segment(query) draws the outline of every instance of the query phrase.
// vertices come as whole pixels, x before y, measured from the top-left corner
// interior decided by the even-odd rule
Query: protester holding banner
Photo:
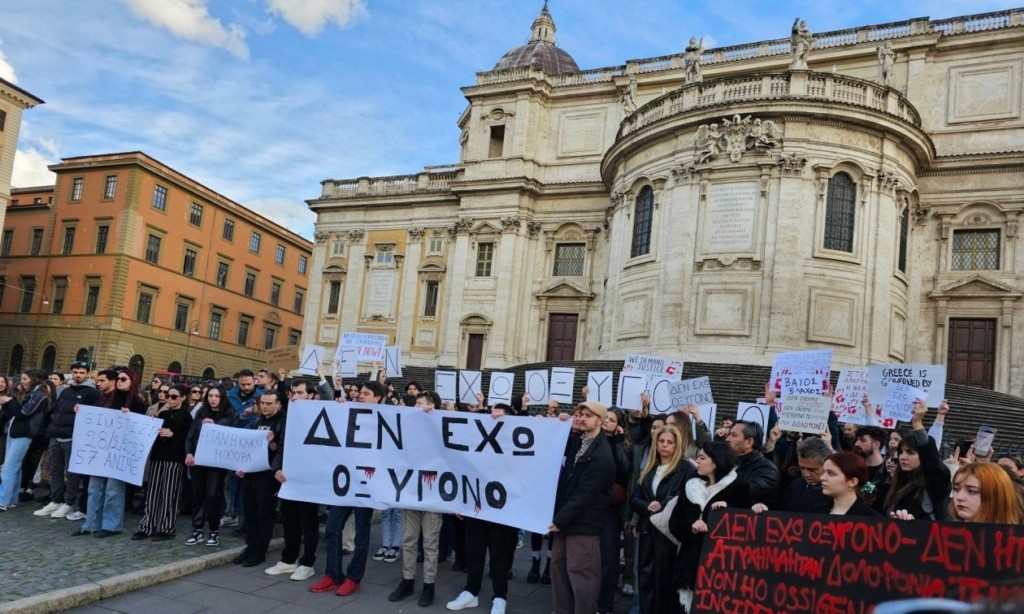
[[[950,486],[950,471],[942,461],[934,441],[929,438],[923,426],[923,418],[927,411],[924,399],[915,399],[913,403],[912,432],[898,443],[899,464],[886,500],[886,511],[890,517],[905,519],[912,518],[941,520],[945,517]]]
[[[627,500],[630,489],[630,477],[633,471],[630,465],[628,436],[623,427],[626,423],[625,411],[611,406],[602,425],[602,429],[610,444],[615,465],[615,476],[612,493],[612,499],[605,516],[605,523],[600,542],[602,575],[598,604],[598,612],[613,612],[614,592],[617,587],[621,536],[622,532],[623,507]],[[535,561],[535,567],[540,561]]]
[[[751,497],[748,484],[737,474],[735,457],[729,445],[723,442],[705,442],[697,456],[696,476],[689,479],[674,505],[674,509],[665,511],[669,514],[668,528],[679,544],[672,585],[678,590],[678,601],[665,601],[658,613],[678,611],[677,603],[689,611],[696,582],[701,550],[709,527],[705,521],[710,510],[728,507],[745,508],[751,506]]]
[[[567,442],[563,467],[558,483],[553,519],[549,529],[553,535],[551,569],[554,610],[557,614],[592,614],[596,611],[601,579],[600,558],[600,536],[604,522],[604,515],[611,498],[615,467],[611,449],[602,431],[602,424],[607,415],[607,408],[594,400],[578,404],[573,416],[573,432]]]
[[[21,389],[25,392],[19,405],[13,413],[7,425],[7,440],[2,471],[0,471],[0,512],[18,506],[18,487],[21,482],[23,461],[34,439],[44,434],[47,426],[52,400],[52,396],[46,372],[39,369],[27,369],[21,376]],[[27,469],[34,472],[34,466]]]
[[[203,425],[214,424],[225,426],[232,426],[236,418],[234,411],[228,403],[226,390],[218,385],[207,389],[195,418],[188,432],[185,442],[185,462],[191,474],[192,498],[192,534],[185,543],[190,546],[202,543],[204,523],[209,526],[209,532],[205,541],[206,546],[214,547],[219,545],[220,522],[226,506],[224,491],[227,470],[219,468],[196,465],[194,455],[198,447]]]
[[[677,602],[676,589],[673,578],[677,546],[668,537],[651,525],[650,516],[660,511],[674,497],[680,493],[684,485],[695,473],[694,467],[683,458],[682,436],[680,430],[673,426],[667,425],[657,430],[653,439],[653,448],[637,483],[633,489],[630,501],[631,507],[638,517],[639,549],[638,577],[641,611],[645,614],[660,614]]]
[[[248,567],[258,566],[264,562],[273,530],[274,518],[279,484],[271,470],[246,474],[240,470],[234,474],[241,479],[245,511],[245,533],[246,549],[233,559],[233,563]],[[266,431],[269,443],[268,454],[268,461],[273,468],[276,456],[283,453],[285,417],[281,411],[282,401],[277,390],[263,391],[259,399],[259,417],[251,428],[260,431]]]
[[[167,541],[174,536],[185,465],[185,444],[192,420],[187,404],[188,386],[181,384],[174,384],[166,395],[167,402],[155,418],[162,424],[150,454],[150,468],[148,481],[146,485],[146,510],[137,532],[132,535],[133,540],[151,538],[155,541]],[[119,375],[119,383],[127,375],[123,373]]]
[[[868,473],[867,465],[862,456],[852,452],[837,452],[830,455],[825,461],[821,478],[822,492],[833,501],[828,513],[835,515],[876,517],[880,515],[861,497],[861,488],[867,483]]]

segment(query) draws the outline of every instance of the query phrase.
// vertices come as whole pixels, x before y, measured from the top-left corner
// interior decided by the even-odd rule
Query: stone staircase
[[[998,452],[1019,452],[1024,449],[1024,399],[983,389],[947,383],[946,394],[951,410],[946,420],[945,443],[952,445],[962,439],[973,439],[979,426],[983,424],[999,429],[994,443]],[[764,386],[769,377],[771,367],[750,365],[688,362],[684,364],[683,379],[706,376],[710,379],[714,398],[719,407],[718,421],[734,415],[734,409],[739,403],[753,401],[763,396]],[[521,365],[501,370],[515,373],[514,398],[521,397],[524,391],[524,373],[529,370],[548,369],[552,367],[572,367],[576,369],[574,388],[577,402],[581,400],[580,391],[586,383],[587,373],[593,371],[614,371],[613,386],[617,395],[617,375],[623,364],[621,360],[605,361],[542,362]],[[415,380],[427,389],[434,388],[434,370],[460,370],[453,367],[440,366],[436,367],[403,367],[403,377],[394,379],[396,391],[403,392],[406,382]],[[486,396],[489,370],[484,370],[483,391]],[[837,383],[839,372],[832,372],[833,386]]]

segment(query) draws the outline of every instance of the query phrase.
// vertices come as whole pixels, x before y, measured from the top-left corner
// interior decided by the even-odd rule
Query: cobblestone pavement
[[[139,516],[126,513],[124,534],[98,540],[90,536],[71,537],[71,533],[81,526],[82,522],[36,517],[32,513],[42,507],[42,503],[26,502],[7,512],[0,512],[0,604],[50,591],[88,583],[173,562],[209,554],[214,551],[245,544],[241,537],[231,537],[231,528],[225,528],[219,549],[202,546],[186,547],[183,542],[191,532],[189,517],[180,515],[177,525],[177,534],[174,540],[156,543],[147,540],[131,541],[128,537],[138,529]]]

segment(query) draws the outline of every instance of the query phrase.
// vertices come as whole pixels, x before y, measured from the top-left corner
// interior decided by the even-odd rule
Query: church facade
[[[948,380],[1024,396],[1024,252],[1016,235],[1024,207],[1024,59],[1024,9],[941,20],[923,19],[816,34],[798,19],[789,37],[706,51],[693,38],[682,53],[584,71],[554,41],[555,23],[546,6],[534,22],[529,43],[511,50],[463,92],[469,104],[460,118],[460,161],[404,176],[323,181],[321,195],[307,203],[318,214],[304,340],[333,348],[344,330],[388,334],[408,364],[492,368],[549,360],[614,359],[633,353],[682,358],[689,361],[770,364],[776,351],[832,347],[834,368],[892,362],[948,364]]]

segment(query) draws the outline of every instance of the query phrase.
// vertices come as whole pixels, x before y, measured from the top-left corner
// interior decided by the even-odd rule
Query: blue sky
[[[46,166],[64,157],[141,150],[225,195],[310,238],[315,218],[302,201],[318,196],[321,179],[413,173],[423,166],[457,161],[459,133],[455,122],[467,103],[458,88],[474,83],[476,71],[489,70],[505,51],[525,42],[543,0],[3,0],[0,10],[0,75],[47,101],[25,114],[15,163],[14,186],[53,183]],[[623,64],[626,60],[680,52],[690,35],[703,36],[709,48],[787,36],[792,19],[799,15],[816,32],[930,16],[934,19],[1000,10],[1024,4],[1024,0],[900,0],[847,2],[736,0],[729,2],[550,0],[559,45],[571,53],[582,69]]]

